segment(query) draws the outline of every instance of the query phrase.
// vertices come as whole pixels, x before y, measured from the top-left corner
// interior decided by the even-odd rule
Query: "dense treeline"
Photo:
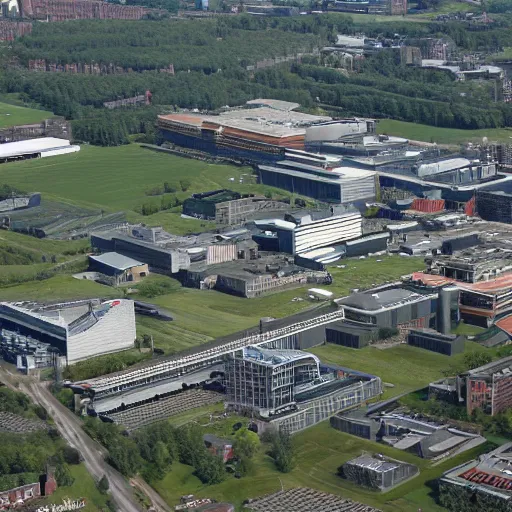
[[[230,28],[221,20],[184,21],[172,22],[166,21],[156,22],[107,20],[81,20],[72,23],[72,31],[67,24],[36,24],[32,34],[17,41],[13,46],[12,52],[25,67],[30,59],[44,59],[48,62],[60,64],[85,63],[112,64],[137,71],[165,68],[172,63],[176,71],[185,70],[201,71],[208,74],[234,67],[246,66],[264,58],[288,55],[298,52],[310,51],[326,42],[326,39],[314,34],[292,33],[274,29],[266,31],[252,31]]]
[[[364,60],[358,73],[347,75],[326,67],[322,57],[308,57],[300,64],[285,64],[250,73],[244,68],[259,59],[311,50],[333,41],[337,33],[352,34],[362,32],[373,37],[393,37],[398,34],[414,37],[450,36],[460,47],[470,50],[495,50],[512,45],[512,32],[498,19],[489,30],[471,31],[462,23],[414,23],[400,22],[370,23],[339,14],[329,14],[324,16],[277,18],[241,16],[205,20],[159,21],[84,20],[62,24],[36,24],[33,33],[16,41],[8,52],[10,58],[26,65],[30,59],[42,58],[58,64],[77,62],[106,64],[132,68],[135,72],[102,76],[62,73],[38,73],[8,66],[0,76],[0,92],[17,93],[28,103],[36,103],[73,121],[73,132],[76,140],[99,145],[112,146],[129,143],[131,134],[143,134],[143,141],[155,141],[155,118],[158,113],[181,108],[212,110],[228,105],[240,105],[255,97],[269,97],[297,102],[307,109],[318,101],[341,109],[349,115],[393,118],[437,126],[471,129],[512,126],[512,106],[492,102],[492,84],[457,83],[449,73],[402,66],[397,51],[391,49]],[[153,107],[105,110],[102,103],[145,93],[148,88],[152,93]],[[156,71],[173,63],[176,71],[176,76]]]
[[[202,430],[196,425],[188,425],[177,429],[167,422],[160,422],[144,428],[137,431],[133,438],[123,435],[121,427],[110,423],[104,423],[97,419],[89,418],[85,421],[84,429],[88,434],[109,449],[108,462],[125,476],[132,476],[139,472],[151,483],[162,478],[171,467],[173,462],[177,461],[194,467],[196,476],[205,484],[213,484],[220,483],[226,476],[226,471],[222,459],[210,453],[204,445]]]

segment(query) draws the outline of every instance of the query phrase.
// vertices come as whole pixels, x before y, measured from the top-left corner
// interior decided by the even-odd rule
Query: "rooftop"
[[[466,374],[473,377],[482,376],[490,376],[495,375],[500,373],[504,375],[508,375],[512,376],[512,356],[509,356],[490,363],[474,369],[466,371]]]
[[[313,359],[318,365],[320,361],[315,355],[298,350],[282,350],[264,349],[257,346],[248,346],[243,351],[243,355],[244,359],[249,359],[260,364],[271,366],[279,366],[279,365],[303,359]]]
[[[486,294],[493,294],[512,289],[512,273],[505,274],[488,281],[483,281],[475,283],[469,283],[458,281],[454,279],[443,276],[424,273],[425,272],[415,272],[412,276],[412,281],[420,281],[427,286],[437,287],[445,285],[445,284],[454,283],[462,290],[466,290]]]
[[[90,259],[103,264],[112,268],[122,271],[129,269],[133,267],[144,265],[144,263],[123,255],[119,254],[115,252],[110,252],[99,255],[90,255],[89,257]]]
[[[389,462],[385,460],[379,459],[366,455],[362,455],[354,459],[350,460],[345,464],[347,464],[360,467],[370,469],[377,472],[384,472],[398,468],[400,464],[395,462]]]
[[[423,299],[426,296],[401,288],[393,288],[372,293],[355,293],[338,301],[338,304],[367,311],[374,311],[382,309],[393,308],[411,302]]]

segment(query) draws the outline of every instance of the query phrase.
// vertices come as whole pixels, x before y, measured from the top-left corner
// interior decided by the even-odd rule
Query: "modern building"
[[[0,328],[50,345],[55,348],[68,365],[96,356],[132,348],[136,337],[134,305],[132,300],[120,299],[104,301],[98,300],[48,305],[28,303],[0,302]]]
[[[348,133],[360,132],[365,133],[375,125],[359,119],[334,120],[327,116],[320,116],[296,112],[300,104],[271,99],[257,99],[248,101],[245,108],[235,108],[223,111],[217,115],[186,113],[177,113],[158,116],[158,126],[163,139],[179,145],[223,156],[257,162],[262,160],[273,161],[283,159],[286,148],[304,150],[309,143],[319,140],[335,140]]]
[[[362,455],[354,459],[350,460],[343,464],[343,476],[348,480],[358,485],[381,491],[386,491],[414,476],[418,473],[418,468],[411,464],[392,459],[388,459],[381,456]]]
[[[344,309],[345,319],[356,324],[361,324],[371,326],[391,328],[407,331],[412,328],[421,327],[429,327],[435,320],[437,305],[437,293],[418,293],[412,290],[394,286],[396,287],[385,287],[367,292],[353,294],[345,298],[337,300],[338,305]]]
[[[439,498],[441,505],[451,511],[468,510],[475,512],[499,511],[508,512],[512,509],[512,481],[510,469],[512,460],[512,443],[506,443],[492,451],[479,457],[479,459],[464,463],[444,473],[439,481]]]
[[[225,373],[227,405],[238,411],[252,411],[261,420],[293,433],[313,425],[344,409],[358,405],[381,393],[381,383],[380,378],[347,369],[322,367],[318,358],[312,354],[297,350],[283,349],[267,349],[254,346],[249,346],[229,356],[226,361]]]
[[[273,165],[258,165],[257,173],[259,180],[262,184],[272,186],[329,203],[362,205],[367,201],[375,201],[377,182],[377,176],[375,172],[354,167],[340,167],[331,170],[327,170],[311,165],[287,161],[280,161]]]
[[[41,138],[5,143],[0,145],[0,162],[4,162],[36,158],[42,158],[66,154],[76,152],[80,150],[80,146],[76,145],[71,145],[69,140],[61,139],[50,137]]]
[[[408,345],[415,346],[427,350],[450,356],[464,352],[465,340],[464,336],[460,336],[440,333],[432,329],[412,329],[408,332],[407,341]]]
[[[407,411],[399,409],[387,412],[375,410],[364,411],[360,409],[347,412],[342,412],[331,417],[330,422],[332,427],[343,432],[366,439],[383,443],[399,450],[403,450],[425,459],[440,460],[457,454],[486,442],[485,438],[475,434],[466,432],[448,425],[435,422],[425,419],[419,419],[412,417]]]
[[[459,302],[460,318],[468,323],[485,327],[489,327],[496,320],[512,311],[512,273],[506,273],[492,279],[469,283],[437,275],[420,272],[413,274],[412,280],[431,288],[435,288],[449,284],[459,289]],[[463,271],[468,272],[468,265]]]
[[[89,269],[100,273],[110,277],[114,278],[116,285],[126,282],[138,282],[149,274],[148,265],[139,261],[123,255],[113,252],[110,252],[99,255],[89,255]]]
[[[356,239],[362,235],[362,218],[359,212],[348,212],[333,216],[329,210],[319,212],[306,212],[295,214],[286,214],[283,219],[279,218],[258,220],[254,222],[255,226],[264,233],[264,237],[256,238],[264,248],[267,237],[271,241],[277,237],[277,246],[279,251],[291,254],[297,254],[307,258],[315,256],[316,250],[326,247],[335,247],[347,241]]]

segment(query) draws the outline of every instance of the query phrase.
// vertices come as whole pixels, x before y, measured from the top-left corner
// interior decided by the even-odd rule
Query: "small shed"
[[[99,255],[89,255],[89,270],[95,271],[115,278],[117,284],[125,282],[138,282],[149,274],[148,264],[139,261],[115,252],[109,252]]]
[[[224,463],[234,458],[233,447],[232,442],[229,440],[223,439],[211,434],[205,434],[203,437],[204,443],[206,447],[209,451],[215,455],[222,457]]]

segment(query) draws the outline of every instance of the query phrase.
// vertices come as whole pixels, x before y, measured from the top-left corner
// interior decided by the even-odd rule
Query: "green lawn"
[[[134,211],[144,203],[160,204],[162,196],[147,196],[145,192],[167,182],[178,185],[178,197],[183,200],[193,193],[222,188],[228,188],[247,193],[265,193],[270,188],[253,183],[250,169],[228,165],[211,164],[143,148],[136,144],[125,146],[109,148],[83,145],[80,152],[48,159],[8,163],[0,166],[0,182],[16,186],[27,191],[40,191],[47,200],[64,200],[82,207],[100,208],[110,212],[126,211],[131,221],[143,221],[149,225],[161,225],[166,229],[175,233],[198,232],[213,227],[211,223],[194,219],[181,219],[181,210],[160,212],[152,216],[143,217]],[[192,185],[185,191],[181,191],[178,184],[181,179],[188,179]],[[289,195],[274,188],[274,194]],[[240,184],[240,178],[244,175],[245,182]]]
[[[487,330],[481,327],[469,324],[465,324],[464,322],[460,322],[458,326],[451,332],[454,334],[471,336],[479,334]]]
[[[377,507],[386,512],[410,512],[422,507],[425,512],[435,512],[444,510],[436,504],[426,483],[438,477],[448,469],[474,457],[486,449],[481,447],[466,454],[449,460],[433,468],[428,461],[418,458],[411,454],[379,444],[342,433],[330,427],[329,422],[323,422],[294,436],[297,447],[297,466],[291,473],[285,474],[277,472],[271,459],[266,454],[267,447],[262,445],[255,458],[255,471],[253,475],[238,480],[230,476],[220,484],[206,487],[193,475],[193,467],[175,463],[163,479],[154,486],[170,506],[178,504],[181,495],[187,493],[233,503],[241,510],[241,503],[248,498],[253,498],[285,488],[305,486],[336,494]],[[360,455],[363,451],[382,454],[418,465],[421,473],[411,480],[386,493],[380,493],[355,486],[337,476],[336,471],[340,465],[350,459]],[[238,418],[234,417],[225,420],[231,427]]]
[[[12,301],[23,300],[30,300],[51,301],[80,299],[91,298],[114,298],[119,297],[119,291],[114,288],[95,283],[96,282],[85,280],[79,280],[67,275],[59,275],[42,281],[33,281],[0,289],[0,300]]]
[[[386,398],[424,387],[433,381],[443,377],[442,371],[459,362],[463,356],[462,354],[450,357],[404,344],[390,348],[382,349],[371,346],[360,349],[353,349],[332,344],[326,344],[310,350],[323,361],[367,372],[379,376],[383,382],[393,384],[392,388],[384,387]],[[475,343],[466,342],[465,351],[478,351],[486,349]]]
[[[47,111],[29,108],[6,103],[0,102],[0,129],[18,125],[39,123],[44,120],[53,117],[52,113]]]
[[[296,313],[308,307],[318,306],[319,302],[308,300],[306,291],[308,286],[252,299],[241,298],[215,291],[184,288],[177,288],[172,293],[151,299],[144,299],[166,308],[173,314],[174,322],[163,322],[147,317],[139,317],[138,328],[140,334],[146,333],[154,335],[155,345],[168,353],[172,353],[201,343],[210,339],[242,330],[257,325],[260,319],[265,316],[282,317]],[[389,281],[395,281],[401,276],[423,268],[424,264],[422,258],[400,258],[396,255],[387,257],[345,260],[340,263],[346,268],[328,267],[334,279],[333,285],[323,287],[333,292],[338,297],[348,295],[351,289],[358,288],[362,289]],[[299,301],[292,301],[296,296],[305,300]]]
[[[102,510],[106,510],[105,505],[107,497],[99,492],[93,479],[83,464],[76,466],[70,466],[71,473],[74,478],[74,483],[69,487],[58,488],[54,494],[43,501],[43,503],[60,505],[64,499],[69,499],[74,500],[82,498],[86,499],[86,507],[80,510],[87,512],[96,512]]]
[[[505,141],[509,142],[512,135],[512,128],[471,130],[467,130],[438,127],[387,119],[381,119],[377,125],[378,132],[385,134],[404,137],[409,139],[430,142],[435,142],[439,144],[459,144],[471,141],[476,142],[481,142],[483,137],[487,137],[491,141]]]

